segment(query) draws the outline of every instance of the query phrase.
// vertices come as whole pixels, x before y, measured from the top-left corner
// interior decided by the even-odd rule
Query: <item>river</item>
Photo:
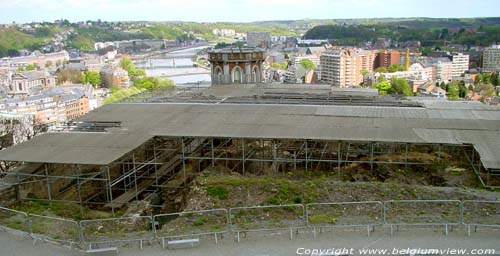
[[[135,64],[139,68],[144,68],[148,76],[159,77],[157,76],[166,77],[172,80],[177,84],[204,82],[206,83],[211,81],[211,77],[207,70],[202,68],[194,67],[191,58],[187,58],[188,55],[195,56],[197,52],[212,46],[200,46],[196,47],[180,50],[167,53],[169,57],[173,57],[174,58],[161,59],[152,57],[145,62]],[[181,58],[175,58],[175,55],[179,55]]]

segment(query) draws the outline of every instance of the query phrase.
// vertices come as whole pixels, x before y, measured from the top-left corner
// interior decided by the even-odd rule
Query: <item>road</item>
[[[391,237],[388,231],[378,230],[368,238],[363,230],[345,229],[327,232],[320,234],[315,238],[310,234],[300,234],[291,241],[288,232],[263,233],[251,233],[247,238],[243,238],[239,244],[231,237],[227,236],[216,245],[212,239],[204,239],[199,247],[188,249],[172,250],[162,249],[159,244],[145,246],[144,250],[138,250],[138,243],[129,245],[125,247],[120,247],[120,255],[132,256],[139,255],[166,255],[179,256],[191,255],[195,256],[210,255],[232,256],[237,255],[253,256],[296,255],[312,255],[310,254],[296,254],[307,252],[311,249],[330,249],[334,248],[340,250],[344,248],[354,251],[353,255],[360,255],[358,249],[368,248],[379,249],[387,248],[392,253],[395,247],[399,250],[408,249],[450,249],[496,249],[496,255],[500,254],[500,230],[481,230],[477,233],[473,233],[471,237],[467,237],[465,230],[456,230],[444,237],[442,228],[430,229],[414,229],[408,230],[402,230],[396,235]],[[68,249],[45,243],[39,243],[34,247],[30,239],[21,240],[17,237],[0,231],[0,255],[4,256],[45,255],[57,256],[62,255],[86,255],[82,252]]]

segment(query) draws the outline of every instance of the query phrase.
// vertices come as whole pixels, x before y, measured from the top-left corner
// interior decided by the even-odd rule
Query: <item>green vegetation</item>
[[[112,94],[108,97],[104,99],[104,104],[107,104],[119,101],[141,93],[146,91],[146,89],[142,88],[134,87],[130,87],[130,88],[119,90],[113,90]]]
[[[75,69],[61,69],[56,75],[58,84],[71,83],[75,84],[80,83],[85,83],[86,79],[85,75],[79,70]]]
[[[175,85],[173,81],[168,79],[164,79],[156,77],[144,77],[140,78],[136,78],[133,80],[135,88],[136,87],[142,89],[152,90],[160,88],[173,86]]]
[[[57,202],[51,202],[51,203],[43,201],[23,201],[19,203],[14,207],[15,210],[25,212],[30,214],[34,214],[48,216],[56,216],[65,218],[70,219],[81,220],[83,216],[78,205],[74,204],[65,204]],[[84,208],[84,215],[88,211]]]
[[[309,59],[305,58],[306,59],[301,59],[299,63],[304,69],[308,70],[312,70],[316,69],[316,67],[314,63]]]
[[[374,87],[378,89],[380,94],[398,94],[407,96],[411,96],[414,94],[413,93],[406,79],[393,77],[390,82],[385,79],[385,77],[381,76],[378,83],[376,83]]]
[[[377,22],[369,24],[368,23],[357,25],[323,25],[317,26],[306,32],[305,38],[310,39],[332,39],[336,44],[343,45],[356,45],[368,41],[375,41],[379,38],[390,38],[394,41],[406,41],[417,40],[422,42],[423,46],[437,46],[444,45],[444,41],[450,41],[454,43],[469,45],[476,45],[487,46],[493,43],[500,41],[500,18],[457,19],[427,19],[409,19],[400,21],[392,19],[386,21],[380,20]],[[458,28],[458,32],[450,32],[448,28]],[[471,30],[467,29],[471,27],[475,28]],[[428,50],[423,53],[427,54]]]
[[[224,200],[228,198],[229,191],[225,188],[221,186],[208,186],[206,190],[207,194],[213,197],[215,197],[221,200]]]
[[[375,83],[375,88],[377,88],[379,92],[379,94],[389,94],[392,88],[391,83],[385,80],[380,82],[376,84]]]
[[[29,34],[21,32],[17,28],[13,27],[7,28],[0,28],[0,57],[13,56],[19,56],[19,50],[23,49],[36,50],[49,41],[52,36],[57,32],[57,29],[53,27],[43,27],[37,30],[36,34]]]
[[[100,85],[101,85],[101,77],[99,73],[97,72],[90,71],[86,71],[84,77],[84,81],[85,83],[89,83],[96,87]]]
[[[124,56],[120,61],[119,66],[120,64],[120,67],[128,72],[129,76],[133,76],[131,77],[138,76],[145,76],[146,74],[144,69],[136,69],[135,66],[130,58],[126,56]]]

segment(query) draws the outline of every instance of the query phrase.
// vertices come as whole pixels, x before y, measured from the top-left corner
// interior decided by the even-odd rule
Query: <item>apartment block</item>
[[[356,48],[346,47],[344,48],[334,48],[322,54],[320,58],[320,76],[322,81],[337,87],[355,87],[361,85],[363,78],[360,71],[364,69],[369,71],[373,70],[376,56],[376,53],[372,51],[368,51]]]
[[[469,55],[465,55],[461,53],[453,53],[452,56],[452,77],[455,78],[462,76],[469,68]]]
[[[493,46],[485,49],[483,53],[483,69],[486,71],[494,72],[495,71],[500,71],[500,45],[495,45]]]

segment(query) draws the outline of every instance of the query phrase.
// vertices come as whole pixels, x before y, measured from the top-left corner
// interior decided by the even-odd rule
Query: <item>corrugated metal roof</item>
[[[80,119],[83,121],[108,121],[121,122],[121,127],[109,129],[107,133],[65,133],[41,135],[32,140],[0,152],[0,160],[39,162],[94,164],[108,164],[155,136],[171,136],[266,138],[334,140],[416,143],[473,144],[481,155],[486,168],[500,168],[500,119],[500,110],[493,108],[481,108],[475,104],[471,104],[472,109],[452,109],[457,103],[451,103],[448,108],[442,102],[434,108],[335,106],[224,104],[187,104],[183,103],[147,104],[110,104],[95,110]],[[50,149],[40,153],[44,147]]]

